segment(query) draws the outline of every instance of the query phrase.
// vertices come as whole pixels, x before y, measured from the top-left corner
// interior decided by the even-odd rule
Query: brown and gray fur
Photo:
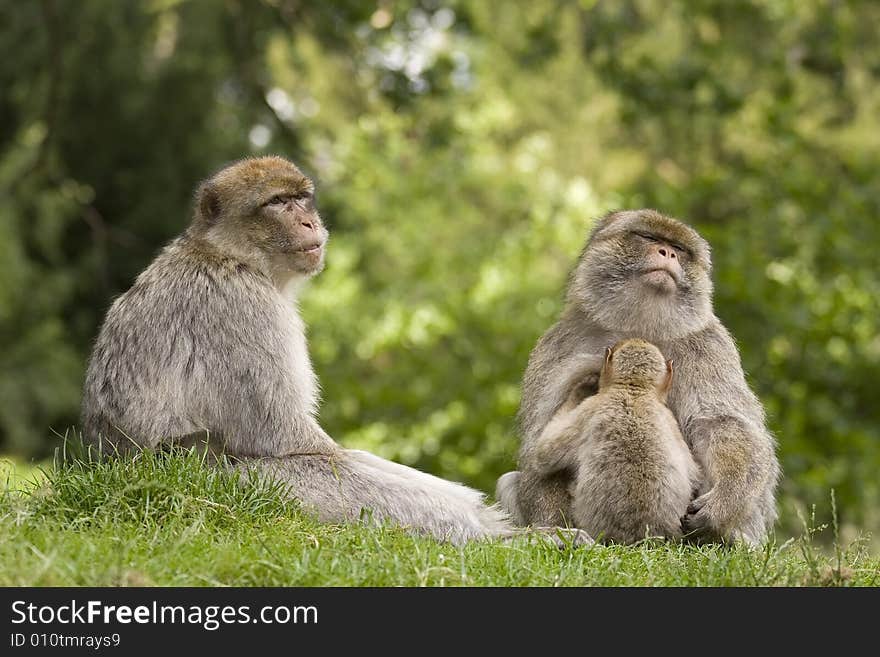
[[[547,475],[561,471],[574,472],[570,485],[572,523],[595,537],[619,543],[633,543],[648,537],[678,538],[682,534],[680,520],[701,482],[700,472],[679,430],[678,424],[665,402],[672,377],[672,363],[665,360],[657,347],[641,339],[628,339],[607,350],[597,394],[584,399],[577,387],[536,440],[533,456],[536,472]]]
[[[246,471],[271,475],[286,484],[291,494],[326,522],[357,521],[365,509],[377,520],[385,520],[456,544],[481,537],[510,536],[513,532],[506,515],[495,507],[487,507],[477,491],[362,452],[341,447],[317,423],[319,388],[308,354],[304,325],[294,299],[302,281],[322,270],[328,234],[315,208],[313,183],[292,163],[277,156],[242,160],[218,172],[198,189],[193,220],[187,230],[163,249],[130,289],[113,302],[94,346],[85,383],[82,407],[83,434],[105,451],[209,441],[213,450],[222,451]]]
[[[775,490],[780,473],[774,438],[766,428],[763,407],[747,384],[734,340],[712,310],[711,262],[709,245],[696,231],[681,222],[652,210],[614,212],[597,221],[571,277],[562,316],[540,339],[530,357],[524,377],[519,417],[521,440],[519,470],[500,477],[496,496],[519,523],[550,524],[570,523],[571,507],[569,488],[573,473],[561,471],[548,478],[538,473],[531,461],[534,444],[574,388],[582,388],[587,395],[595,392],[605,346],[633,336],[653,342],[677,368],[666,400],[704,476],[703,493],[690,504],[681,526],[693,540],[742,540],[752,545],[763,540],[776,519]]]

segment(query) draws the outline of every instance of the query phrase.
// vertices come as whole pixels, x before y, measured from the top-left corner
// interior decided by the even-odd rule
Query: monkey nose
[[[665,245],[661,245],[657,250],[657,253],[661,256],[667,258],[676,259],[677,257],[675,252],[672,248]]]
[[[314,230],[314,224],[307,220],[300,220],[300,225],[308,229]]]

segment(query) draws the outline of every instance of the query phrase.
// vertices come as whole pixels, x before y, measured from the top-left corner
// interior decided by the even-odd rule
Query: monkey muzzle
[[[677,272],[668,267],[655,267],[646,270],[642,273],[641,278],[644,283],[656,289],[664,291],[673,291],[679,285],[680,272]]]

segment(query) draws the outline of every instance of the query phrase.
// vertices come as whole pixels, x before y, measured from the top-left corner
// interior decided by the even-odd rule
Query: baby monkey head
[[[666,361],[659,349],[654,345],[642,339],[627,339],[617,343],[612,347],[607,348],[605,360],[600,377],[600,389],[610,385],[624,385],[632,387],[656,390],[665,396],[672,377],[672,361]]]
[[[315,206],[315,191],[313,182],[290,161],[276,156],[243,159],[224,168],[202,184],[197,192],[195,214],[191,231],[206,239],[224,253],[237,257],[281,279],[295,275],[313,275],[323,268],[325,247],[328,235]]]

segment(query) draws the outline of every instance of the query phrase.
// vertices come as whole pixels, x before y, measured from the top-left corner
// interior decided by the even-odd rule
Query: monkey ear
[[[221,210],[219,195],[214,185],[210,182],[205,182],[199,188],[197,194],[197,211],[200,218],[208,224],[214,224],[220,216]]]
[[[595,221],[591,230],[587,245],[587,247],[596,235],[612,224],[621,219],[633,215],[635,211],[617,210],[608,213],[600,217]]]
[[[674,361],[670,359],[666,361],[666,374],[660,387],[660,392],[663,400],[665,401],[666,396],[671,386],[673,375],[674,369],[673,365]]]
[[[616,221],[625,217],[633,214],[633,211],[619,210],[615,210],[617,211],[611,211],[599,219],[605,227]]]
[[[600,388],[603,387],[612,375],[612,363],[613,347],[607,346],[605,349],[605,360],[600,372]]]

